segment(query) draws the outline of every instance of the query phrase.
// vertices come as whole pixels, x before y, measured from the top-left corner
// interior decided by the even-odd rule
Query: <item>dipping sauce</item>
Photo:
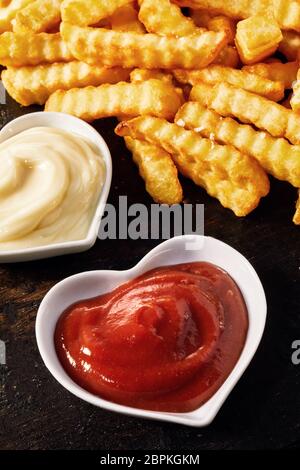
[[[67,241],[84,239],[89,229],[103,184],[105,175],[105,165],[99,150],[89,141],[78,135],[55,128],[43,127],[36,127],[22,132],[0,144],[0,250],[9,250],[22,249]]]
[[[192,411],[208,400],[217,390],[229,375],[241,354],[248,330],[248,315],[244,300],[238,286],[226,272],[212,264],[201,262],[159,268],[148,272],[108,293],[92,299],[82,301],[69,307],[59,319],[55,333],[55,345],[58,356],[65,370],[76,383],[90,392],[108,400],[129,406],[153,410],[180,412]]]

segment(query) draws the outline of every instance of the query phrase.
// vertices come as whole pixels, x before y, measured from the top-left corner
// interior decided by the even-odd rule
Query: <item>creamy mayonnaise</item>
[[[0,144],[0,250],[21,249],[66,241],[77,240],[85,238],[95,211],[98,198],[104,182],[105,172],[105,165],[99,150],[89,141],[78,135],[55,128],[45,127],[37,127],[22,132]]]

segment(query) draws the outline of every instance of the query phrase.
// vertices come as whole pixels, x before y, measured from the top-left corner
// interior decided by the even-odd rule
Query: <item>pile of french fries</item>
[[[180,203],[184,198],[178,172],[191,179],[238,216],[245,216],[257,207],[261,198],[267,195],[270,189],[268,174],[300,189],[300,79],[299,62],[300,40],[300,0],[27,0],[0,0],[0,65],[7,67],[2,73],[2,81],[8,93],[23,106],[34,104],[45,105],[45,110],[69,113],[90,122],[97,119],[114,116],[120,121],[114,132],[123,137],[145,182],[147,191],[155,201],[168,204]],[[300,225],[300,193],[293,222]]]

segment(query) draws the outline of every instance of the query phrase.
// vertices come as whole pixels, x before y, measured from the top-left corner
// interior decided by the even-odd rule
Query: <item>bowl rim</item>
[[[97,203],[93,217],[86,237],[82,239],[55,243],[21,249],[0,251],[0,262],[14,262],[23,261],[16,258],[25,256],[25,261],[33,259],[40,259],[39,254],[45,258],[64,254],[64,248],[67,254],[71,253],[75,250],[82,250],[90,248],[96,241],[102,217],[111,186],[112,174],[112,157],[108,146],[102,135],[91,125],[79,118],[65,113],[42,111],[38,111],[25,114],[14,119],[5,124],[0,130],[0,143],[1,143],[27,129],[38,127],[50,127],[62,129],[62,125],[48,124],[44,123],[49,119],[57,120],[58,123],[62,121],[71,123],[69,132],[79,133],[72,131],[72,126],[81,127],[87,131],[94,137],[93,142],[100,150],[103,161],[105,165],[105,176],[102,188],[99,194]],[[28,125],[22,130],[14,132],[13,127],[29,121]],[[41,119],[41,125],[29,123],[36,119]],[[11,134],[2,140],[1,138],[4,133]]]
[[[168,246],[179,240],[183,243],[189,235],[174,237],[157,245],[154,249],[150,250],[138,263],[128,270],[98,270],[82,272],[66,278],[53,286],[43,299],[38,310],[35,329],[38,348],[44,363],[51,374],[61,385],[76,396],[91,404],[107,410],[133,416],[171,422],[197,427],[205,426],[211,423],[250,363],[260,343],[265,327],[267,311],[267,306],[265,293],[259,277],[250,262],[238,251],[229,245],[212,237],[200,235],[194,235],[203,246],[207,244],[218,245],[220,249],[229,250],[242,264],[249,276],[247,281],[252,280],[252,286],[256,293],[255,299],[249,299],[249,293],[242,289],[239,281],[229,272],[241,290],[248,309],[249,327],[244,347],[238,360],[231,372],[222,385],[208,401],[195,410],[185,413],[155,411],[140,409],[118,404],[101,398],[87,391],[75,383],[68,375],[61,366],[57,369],[51,358],[51,354],[44,343],[43,336],[44,325],[48,327],[47,310],[53,296],[57,295],[57,292],[75,281],[96,276],[116,276],[118,280],[116,286],[153,268],[147,266],[152,259],[161,254],[167,253]],[[48,329],[47,334],[52,336],[52,347],[56,356],[56,361],[60,362],[56,354],[53,335]],[[55,325],[64,307],[57,315]],[[199,259],[201,262],[201,252]],[[256,322],[254,320],[256,314]]]

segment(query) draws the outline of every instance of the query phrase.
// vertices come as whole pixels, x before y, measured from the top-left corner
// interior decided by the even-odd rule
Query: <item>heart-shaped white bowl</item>
[[[110,151],[101,135],[91,126],[82,120],[67,114],[52,112],[35,112],[17,118],[3,127],[0,132],[0,143],[21,132],[34,127],[52,127],[75,133],[88,139],[98,148],[103,158],[106,167],[105,179],[102,190],[99,196],[98,204],[87,235],[85,239],[46,245],[38,247],[24,249],[20,250],[0,251],[0,263],[19,262],[46,258],[61,255],[85,251],[93,246],[97,238],[102,216],[104,211],[111,184],[112,172],[112,163]]]
[[[36,322],[36,335],[38,347],[44,363],[51,373],[61,385],[78,397],[96,406],[109,410],[135,416],[179,423],[191,426],[205,426],[212,422],[218,411],[245,370],[253,357],[260,342],[265,326],[267,308],[265,294],[261,283],[255,271],[249,262],[236,250],[224,243],[213,238],[196,235],[186,235],[173,238],[159,245],[151,251],[133,268],[125,271],[110,271],[104,270],[85,272],[70,277],[55,285],[47,294],[43,300],[38,311]],[[54,342],[54,333],[57,321],[64,310],[72,304],[80,300],[92,298],[112,290],[119,285],[156,267],[196,261],[204,261],[216,264],[228,272],[238,285],[244,297],[247,306],[249,318],[249,328],[244,348],[238,361],[230,375],[212,398],[199,408],[191,412],[181,413],[156,412],[128,407],[107,401],[86,391],[74,382],[67,374],[63,368],[56,354]]]

